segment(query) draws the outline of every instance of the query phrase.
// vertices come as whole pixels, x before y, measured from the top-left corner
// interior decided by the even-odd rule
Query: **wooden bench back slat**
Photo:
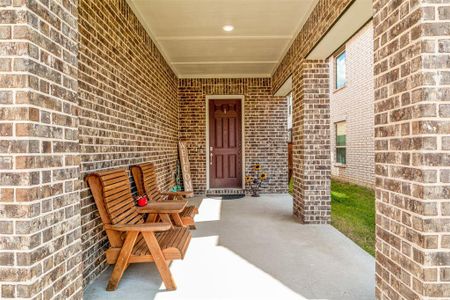
[[[123,214],[128,210],[132,209],[132,208],[129,204],[125,202],[126,203],[121,203],[121,205],[117,205],[113,208],[115,209],[111,209],[110,216],[112,218],[116,218]]]
[[[138,189],[138,193],[142,195],[142,194],[146,194],[149,198],[149,200],[154,201],[158,201],[162,200],[162,195],[161,197],[160,191],[157,184],[157,177],[155,167],[153,163],[148,162],[132,167],[132,172]]]
[[[96,201],[97,207],[102,206],[102,209],[106,212],[107,216],[101,217],[104,224],[137,224],[144,223],[143,217],[137,212],[131,192],[131,188],[126,170],[124,169],[114,169],[116,170],[101,171],[88,176],[95,176],[100,184],[100,186],[95,186],[96,189],[101,188],[102,197],[99,200],[95,199]],[[91,185],[91,191],[93,188]]]
[[[123,199],[124,197],[127,198],[128,196],[128,191],[125,190],[116,194],[111,195],[108,197],[108,201],[117,201],[115,200],[119,201],[119,199]]]
[[[127,195],[124,195],[116,199],[112,200],[110,200],[111,202],[110,207],[112,212],[113,211],[117,209],[117,208],[121,207],[127,203],[128,197]]]

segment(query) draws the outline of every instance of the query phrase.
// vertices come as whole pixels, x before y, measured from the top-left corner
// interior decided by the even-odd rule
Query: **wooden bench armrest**
[[[161,195],[174,196],[187,196],[192,194],[194,192],[185,191],[182,191],[178,192],[160,192]]]
[[[166,231],[172,228],[172,225],[167,223],[148,223],[144,224],[118,224],[114,225],[110,224],[105,224],[104,226],[105,230],[111,230],[125,232],[133,231],[142,232],[147,232]]]
[[[143,207],[138,207],[137,210],[140,213],[168,213],[166,214],[175,213],[181,213],[187,205],[187,200],[182,200],[184,201],[162,201],[154,202],[150,203]]]

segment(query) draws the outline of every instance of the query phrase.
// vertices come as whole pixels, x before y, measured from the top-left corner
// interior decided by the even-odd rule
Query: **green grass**
[[[345,235],[351,239],[363,249],[373,256],[375,252],[375,196],[373,190],[356,185],[333,180],[331,181],[331,224]],[[292,195],[293,184],[292,179],[289,185],[289,191]]]
[[[293,177],[291,177],[288,188],[289,195],[290,193],[292,196],[293,192]]]
[[[345,183],[337,181],[332,181],[331,186],[331,224],[340,231],[373,256],[375,253],[375,196],[372,190],[357,185]]]

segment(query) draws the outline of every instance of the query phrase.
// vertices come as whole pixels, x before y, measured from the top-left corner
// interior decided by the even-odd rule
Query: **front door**
[[[241,137],[241,100],[215,100],[211,99],[209,102],[209,160],[210,188],[242,188],[242,165],[241,148],[242,144]]]

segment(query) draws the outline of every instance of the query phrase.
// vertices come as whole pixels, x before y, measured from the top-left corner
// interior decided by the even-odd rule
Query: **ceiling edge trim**
[[[142,15],[137,8],[134,3],[133,0],[126,0],[127,3],[139,21],[146,31],[149,36],[152,40],[170,68],[179,79],[180,77],[178,73],[178,72],[174,67],[165,52],[163,47],[159,44],[156,38],[156,37],[151,30],[148,24],[145,20]]]
[[[280,62],[278,61],[189,61],[183,62],[179,61],[181,62],[173,62],[170,64],[175,65],[205,65],[224,64],[276,64]]]
[[[177,78],[182,79],[187,79],[204,78],[208,78],[212,79],[217,78],[264,78],[271,78],[271,74],[191,74],[187,75],[181,75]]]
[[[343,46],[356,34],[369,23],[373,19],[372,0],[359,0],[357,1],[353,1],[343,12],[337,20],[306,55],[306,59],[327,59],[338,49]],[[350,22],[350,25],[346,25],[346,22]]]
[[[258,36],[243,35],[227,36],[222,36],[213,35],[209,36],[159,36],[154,38],[160,41],[169,41],[176,40],[174,41],[195,40],[234,40],[234,39],[238,40],[242,39],[249,40],[259,40],[264,39],[264,40],[268,39],[275,40],[291,40],[293,37],[289,35],[278,35],[262,36],[264,35]]]
[[[275,73],[279,65],[288,52],[291,47],[307,21],[311,15],[312,12],[319,2],[319,0],[316,0],[316,4],[311,6],[309,10],[307,12],[306,16],[296,29],[293,36],[292,36],[290,41],[285,49],[283,50],[279,59],[279,63],[275,66],[271,72],[271,77]]]
[[[292,90],[292,76],[289,76],[289,77],[283,84],[276,92],[274,95],[275,96],[281,96],[283,97],[288,95]]]

